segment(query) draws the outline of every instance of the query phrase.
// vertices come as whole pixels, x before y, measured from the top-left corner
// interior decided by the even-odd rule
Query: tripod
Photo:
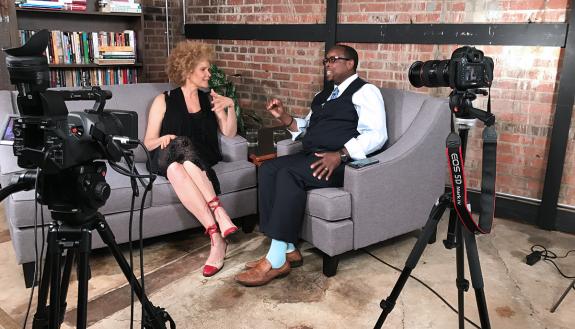
[[[553,306],[550,311],[553,314],[562,302],[568,293],[571,289],[575,289],[575,278],[563,293],[561,297],[559,299]]]
[[[451,208],[447,236],[443,242],[447,249],[456,248],[456,264],[457,274],[456,285],[458,289],[458,311],[459,329],[464,328],[465,317],[464,312],[464,294],[469,288],[469,282],[465,277],[464,266],[465,260],[463,255],[466,251],[472,284],[475,291],[476,301],[482,329],[489,329],[490,325],[484,290],[484,285],[475,236],[471,231],[462,228],[452,201],[452,192],[441,195],[431,211],[422,233],[418,239],[407,260],[404,268],[389,297],[381,301],[380,305],[382,312],[374,328],[381,328],[387,316],[393,309],[400,294],[412,271],[416,266],[427,244],[434,243],[436,239],[437,227],[446,209]],[[450,106],[453,111],[464,118],[458,117],[454,119],[459,127],[459,135],[461,142],[462,159],[465,159],[465,154],[469,129],[474,126],[475,118],[485,122],[493,123],[494,118],[490,113],[471,107],[471,101],[476,98],[473,91],[462,93],[454,91],[450,97]]]
[[[77,315],[77,329],[85,329],[87,325],[87,312],[89,269],[89,258],[91,247],[91,230],[96,229],[104,242],[108,246],[120,268],[142,304],[144,309],[144,328],[159,329],[166,328],[165,322],[170,322],[170,328],[176,328],[175,324],[168,313],[162,308],[154,306],[148,299],[115,241],[115,238],[104,217],[98,211],[92,217],[85,220],[85,224],[78,226],[60,225],[56,220],[50,225],[47,238],[47,254],[39,290],[37,310],[33,322],[33,329],[55,329],[59,328],[64,319],[66,307],[66,299],[72,267],[75,257],[77,259],[78,294]],[[66,250],[63,267],[61,261]],[[50,304],[47,304],[49,292]]]

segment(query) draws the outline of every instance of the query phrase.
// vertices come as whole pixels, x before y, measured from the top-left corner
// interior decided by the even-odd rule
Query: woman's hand
[[[212,89],[210,94],[212,98],[212,111],[213,111],[218,115],[225,113],[226,108],[229,108],[234,109],[235,107],[234,101],[231,98],[223,96],[218,94]]]
[[[160,137],[159,138],[160,144],[160,148],[162,149],[166,148],[171,141],[176,138],[176,135],[165,135]]]

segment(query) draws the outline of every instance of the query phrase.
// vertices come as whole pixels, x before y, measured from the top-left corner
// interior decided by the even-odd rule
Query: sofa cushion
[[[226,194],[255,187],[257,183],[255,166],[251,163],[244,160],[228,162],[218,162],[213,168],[219,180],[220,184],[221,194]],[[164,177],[158,176],[154,184],[152,205],[157,206],[176,203],[180,202],[177,196],[173,190],[168,180]]]
[[[305,213],[311,216],[330,221],[337,221],[350,218],[351,216],[351,194],[340,188],[322,188],[320,189],[313,189],[307,192],[307,203]]]
[[[118,173],[108,166],[106,180],[111,189],[111,194],[105,205],[98,210],[104,215],[108,215],[122,212],[126,212],[130,210],[132,191],[130,180],[129,178]],[[10,199],[6,206],[7,216],[15,227],[30,227],[34,225],[34,190],[11,194],[8,198]],[[140,194],[136,199],[134,209],[139,210],[144,189],[139,185]],[[50,222],[51,218],[48,209],[44,206],[44,222]],[[152,195],[148,192],[144,209],[149,208],[151,204]],[[137,168],[140,174],[147,174],[144,164],[137,164]]]

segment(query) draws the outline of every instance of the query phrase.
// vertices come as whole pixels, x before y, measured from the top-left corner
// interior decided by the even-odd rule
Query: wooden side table
[[[282,129],[282,127],[269,127],[265,128],[261,128],[258,132],[258,145],[254,147],[248,147],[248,159],[258,167],[264,162],[271,159],[275,158],[277,156],[276,149],[273,144],[273,131],[278,129]],[[286,138],[289,134],[286,130]]]

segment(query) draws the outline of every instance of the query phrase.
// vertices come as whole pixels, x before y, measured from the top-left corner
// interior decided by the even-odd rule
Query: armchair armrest
[[[302,150],[303,148],[301,141],[293,141],[290,139],[285,139],[287,140],[282,140],[277,143],[277,149],[276,147],[277,156],[283,156],[287,155],[294,154]]]
[[[222,154],[223,158],[223,161],[230,162],[242,160],[247,160],[248,156],[248,147],[246,139],[238,135],[231,137],[227,137],[220,133],[218,133],[219,141]]]
[[[358,169],[346,167],[344,177],[344,190],[350,192],[352,201],[352,219],[354,223],[354,248],[357,249],[423,227],[435,200],[443,193],[445,183],[446,163],[444,152],[445,139],[449,131],[449,111],[445,100],[430,99],[425,102],[409,128],[390,148],[375,156],[380,163]]]

